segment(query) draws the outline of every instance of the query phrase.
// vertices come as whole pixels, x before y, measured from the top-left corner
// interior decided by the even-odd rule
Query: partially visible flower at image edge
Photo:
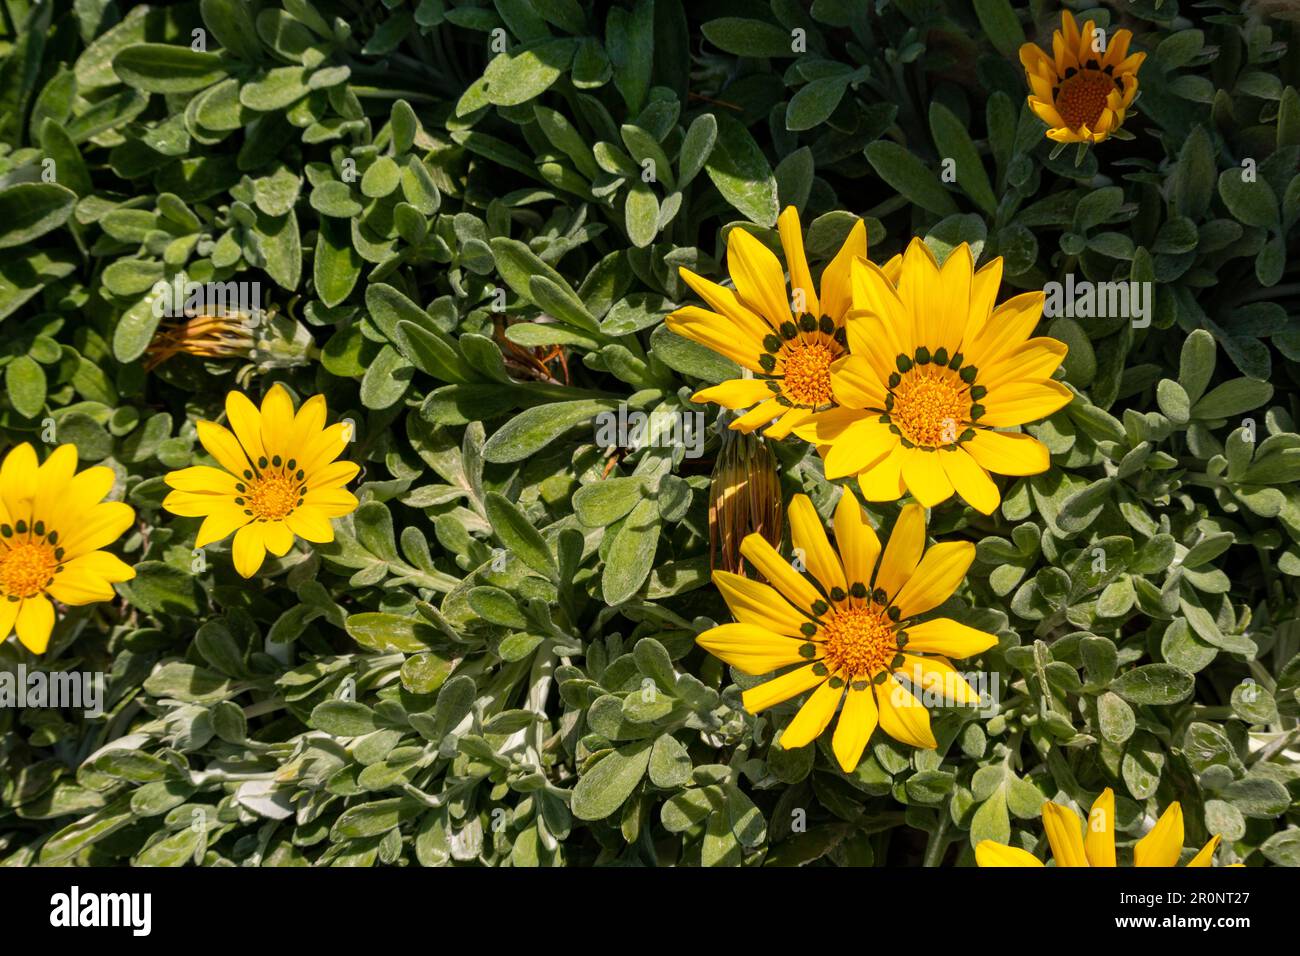
[[[1035,43],[1024,43],[1018,52],[1031,89],[1028,101],[1031,110],[1048,125],[1047,138],[1060,143],[1100,143],[1120,129],[1139,90],[1138,71],[1145,59],[1146,53],[1127,53],[1133,36],[1128,29],[1118,29],[1104,44],[1104,51],[1095,51],[1096,40],[1107,36],[1091,19],[1080,29],[1071,12],[1064,10],[1060,28],[1053,33],[1051,56]]]
[[[289,392],[277,383],[265,395],[260,410],[242,393],[230,391],[224,404],[230,428],[200,419],[197,429],[200,442],[222,468],[200,465],[169,472],[164,479],[173,490],[162,503],[165,510],[182,517],[204,517],[194,545],[199,548],[234,534],[233,563],[240,576],[251,577],[260,568],[268,551],[277,558],[288,553],[296,536],[313,543],[328,543],[335,537],[331,520],[356,510],[358,499],[343,487],[360,472],[357,463],[336,460],[348,445],[350,425],[345,422],[326,427],[327,408],[323,395],[307,399],[295,414]]]
[[[743,673],[761,676],[786,667],[781,674],[743,692],[744,709],[755,714],[807,691],[813,691],[781,734],[780,746],[791,750],[811,743],[828,726],[844,701],[831,746],[843,771],[852,773],[877,725],[892,738],[916,748],[936,748],[928,711],[912,690],[937,693],[960,704],[978,704],[981,698],[947,659],[971,657],[998,644],[996,636],[943,617],[916,623],[915,619],[945,601],[959,587],[976,553],[971,542],[945,542],[925,549],[925,511],[919,504],[904,506],[884,548],[855,497],[846,490],[836,508],[833,523],[837,547],[833,549],[810,498],[796,494],[788,509],[792,543],[802,554],[812,580],[797,571],[759,534],[750,534],[742,544],[742,555],[772,586],[721,570],[712,577],[738,622],[711,627],[697,637],[697,644]],[[906,675],[912,689],[898,679]]]
[[[996,305],[1002,274],[1002,258],[996,258],[977,271],[969,244],[959,243],[940,266],[928,245],[918,238],[883,268],[863,258],[852,265],[853,308],[845,321],[851,354],[836,364],[831,376],[838,407],[812,415],[794,429],[796,435],[819,446],[827,479],[856,475],[866,501],[893,501],[909,493],[924,506],[932,508],[956,494],[985,515],[993,513],[1001,494],[989,474],[1021,476],[1045,472],[1051,464],[1047,447],[1029,434],[1000,430],[1034,422],[1052,414],[1073,400],[1071,389],[1051,378],[1069,351],[1065,343],[1048,336],[1030,337],[1041,317],[1045,298],[1043,291],[1026,292]]]
[[[742,228],[733,228],[727,239],[727,263],[734,290],[705,279],[686,268],[678,269],[683,279],[711,307],[683,306],[666,317],[668,329],[731,359],[757,377],[733,379],[694,393],[692,401],[715,403],[729,409],[749,409],[729,426],[746,433],[767,425],[764,434],[780,440],[815,410],[833,407],[830,366],[848,352],[843,320],[851,304],[850,273],[852,261],[868,254],[864,221],[856,221],[837,254],[823,271],[819,288],[814,284],[805,255],[802,229],[796,209],[789,206],[779,217],[777,226],[789,273],[789,286],[780,260],[761,241]]]
[[[33,653],[42,654],[48,646],[56,618],[52,600],[71,607],[113,600],[113,584],[134,578],[135,570],[113,554],[103,551],[133,524],[136,512],[124,502],[104,501],[117,479],[113,469],[99,465],[77,473],[77,448],[71,444],[61,445],[40,465],[32,444],[24,443],[12,448],[0,466],[0,641],[6,640],[16,629],[18,640]]]
[[[1108,787],[1095,800],[1090,810],[1086,837],[1082,832],[1084,826],[1073,809],[1051,802],[1044,803],[1042,810],[1044,826],[1056,867],[1116,867],[1114,791]],[[1180,804],[1175,801],[1167,807],[1150,831],[1134,845],[1134,865],[1138,867],[1172,867],[1177,865],[1183,848],[1184,826]],[[1044,867],[1044,862],[1025,850],[984,839],[975,848],[978,867]],[[1187,867],[1210,867],[1222,837],[1216,835],[1187,863]]]

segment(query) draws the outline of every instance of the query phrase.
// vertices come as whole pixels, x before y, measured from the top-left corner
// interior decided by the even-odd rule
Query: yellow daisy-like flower
[[[695,393],[693,402],[712,402],[729,409],[750,409],[730,424],[733,429],[750,432],[766,424],[765,434],[780,440],[816,410],[834,406],[830,374],[832,364],[848,352],[843,320],[851,304],[850,273],[852,261],[867,254],[865,223],[857,221],[837,254],[823,271],[819,290],[814,283],[805,256],[802,231],[797,211],[789,206],[778,219],[778,230],[789,271],[789,291],[785,271],[775,254],[745,229],[734,228],[728,236],[727,261],[734,290],[709,281],[682,267],[679,274],[711,308],[688,306],[676,310],[665,319],[669,329],[731,359],[757,377],[730,380]]]
[[[1050,337],[1029,338],[1043,312],[1043,292],[1023,293],[994,308],[1003,266],[1000,257],[976,272],[969,245],[959,244],[940,268],[926,243],[915,238],[899,261],[882,268],[862,258],[852,268],[853,310],[845,323],[851,354],[837,363],[831,375],[837,408],[810,416],[794,432],[823,450],[827,479],[856,475],[867,501],[891,501],[908,492],[929,508],[957,493],[981,513],[992,513],[1001,496],[989,473],[1020,476],[1039,473],[1049,468],[1049,450],[1030,435],[996,430],[1026,424],[1051,414],[1070,402],[1073,392],[1051,377],[1068,352],[1066,344]]]
[[[1146,53],[1128,53],[1133,34],[1127,29],[1118,29],[1108,42],[1093,20],[1087,21],[1081,31],[1070,11],[1063,11],[1061,28],[1053,33],[1053,55],[1049,55],[1036,44],[1026,43],[1020,49],[1020,56],[1031,90],[1028,102],[1032,112],[1049,125],[1046,137],[1060,143],[1100,143],[1120,129],[1139,89],[1138,72]]]
[[[349,423],[325,426],[327,410],[323,396],[313,396],[295,413],[288,391],[276,384],[267,393],[259,410],[243,393],[230,392],[225,405],[231,430],[207,420],[196,423],[200,442],[222,467],[194,466],[169,473],[164,479],[173,490],[163,502],[164,509],[184,517],[204,517],[195,542],[199,548],[234,533],[233,558],[236,570],[244,577],[251,577],[262,565],[267,551],[278,557],[288,553],[296,537],[322,544],[335,538],[331,519],[351,513],[359,505],[355,496],[342,487],[359,473],[357,463],[336,460],[349,442]]]
[[[1117,867],[1114,830],[1114,792],[1107,787],[1091,806],[1086,836],[1078,815],[1069,808],[1050,802],[1044,804],[1042,810],[1044,825],[1056,867]],[[1184,826],[1180,804],[1174,801],[1165,810],[1149,833],[1134,845],[1134,867],[1172,867],[1177,865],[1183,848]],[[976,860],[979,867],[1041,867],[1045,864],[1027,851],[984,839],[976,847]],[[1210,867],[1222,837],[1216,835],[1188,862],[1187,867]]]
[[[966,658],[996,645],[997,637],[944,617],[916,623],[916,618],[945,601],[961,583],[976,551],[970,542],[939,543],[925,550],[925,510],[916,503],[903,507],[883,554],[881,543],[853,494],[845,492],[837,507],[833,523],[838,551],[832,547],[810,498],[796,494],[788,509],[792,540],[813,580],[798,571],[758,534],[750,534],[742,544],[742,554],[773,586],[723,571],[714,572],[714,581],[738,621],[709,629],[696,637],[699,645],[745,674],[762,675],[787,667],[780,675],[742,693],[745,709],[755,714],[805,692],[813,691],[781,735],[781,746],[792,750],[818,738],[844,701],[831,745],[843,771],[852,773],[877,725],[892,738],[918,748],[936,748],[927,708],[912,691],[965,704],[979,704],[980,697],[948,660]]]
[[[41,465],[31,444],[23,443],[10,450],[0,468],[0,642],[16,630],[19,641],[37,655],[46,651],[56,618],[52,600],[75,607],[114,599],[113,584],[134,578],[135,570],[115,556],[103,550],[131,526],[136,512],[124,502],[102,501],[115,484],[114,470],[99,465],[77,473],[77,450],[72,444],[60,445]]]

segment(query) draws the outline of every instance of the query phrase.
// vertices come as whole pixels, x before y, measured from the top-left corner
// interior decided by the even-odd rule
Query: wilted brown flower
[[[748,534],[757,533],[774,546],[779,544],[783,528],[783,510],[777,463],[769,445],[756,435],[724,429],[721,435],[722,443],[711,478],[709,518],[711,568],[743,574],[744,562],[740,554],[741,543]]]

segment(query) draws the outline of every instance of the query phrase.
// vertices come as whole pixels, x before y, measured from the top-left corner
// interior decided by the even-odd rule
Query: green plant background
[[[115,603],[67,611],[40,666],[108,673],[108,713],[95,720],[56,710],[0,710],[0,861],[30,863],[205,865],[970,864],[979,838],[1036,846],[1043,799],[1089,801],[1113,785],[1122,846],[1173,799],[1186,813],[1188,851],[1221,832],[1223,861],[1299,865],[1300,481],[1296,223],[1300,216],[1300,47],[1294,3],[1128,2],[1075,12],[1133,32],[1147,54],[1132,139],[1055,157],[1030,111],[1016,50],[1027,39],[1049,46],[1060,8],[1050,3],[634,0],[590,7],[571,0],[127,3],[6,1],[0,57],[0,424],[7,444],[42,440],[49,419],[84,462],[109,464],[140,520],[120,548],[139,571]],[[728,614],[708,580],[708,485],[717,432],[697,462],[670,448],[626,448],[612,467],[593,441],[592,416],[615,407],[687,409],[693,389],[735,375],[735,365],[666,331],[663,315],[691,299],[677,267],[721,277],[724,227],[739,222],[765,239],[786,204],[800,207],[815,275],[862,215],[878,262],[922,235],[941,257],[958,241],[1005,260],[1005,296],[1063,277],[1152,281],[1157,298],[1148,329],[1117,319],[1047,319],[1045,329],[1070,344],[1064,379],[1080,397],[1032,431],[1053,450],[1052,471],[1005,484],[1002,510],[987,519],[950,502],[931,516],[931,534],[977,541],[978,562],[945,613],[1001,635],[981,664],[1000,678],[1001,710],[989,720],[959,709],[936,713],[937,752],[914,752],[877,735],[854,775],[841,774],[822,743],[789,752],[772,743],[791,707],[753,718],[740,709],[738,676],[693,647],[694,634]],[[196,522],[161,512],[164,472],[193,463],[196,419],[217,417],[229,388],[261,394],[274,380],[356,422],[361,509],[338,524],[336,544],[292,552],[247,584],[231,568],[227,543],[193,554]],[[179,271],[191,279],[255,281],[301,328],[298,365],[176,359],[146,374],[142,357],[156,326],[146,293]],[[786,497],[802,489],[828,516],[836,493],[802,443],[777,446]],[[503,314],[516,347],[564,350],[568,382],[524,377],[493,331]],[[0,662],[38,664],[12,639]],[[956,183],[941,180],[942,159],[956,159]]]

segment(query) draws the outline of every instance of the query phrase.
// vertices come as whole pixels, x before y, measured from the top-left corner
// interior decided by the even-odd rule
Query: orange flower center
[[[783,356],[783,376],[782,389],[785,397],[797,405],[816,408],[829,403],[833,400],[830,366],[837,356],[830,347],[821,343],[792,343],[785,345]]]
[[[833,609],[823,620],[821,632],[825,641],[824,662],[830,673],[848,681],[867,679],[879,672],[891,668],[899,649],[894,624],[886,618],[879,607],[849,607]]]
[[[948,369],[933,364],[914,367],[903,375],[898,385],[892,388],[893,402],[889,418],[903,436],[917,446],[932,448],[948,446],[957,443],[970,417],[971,409],[970,393],[959,377]]]
[[[296,470],[297,462],[291,459],[286,465],[277,455],[270,463],[265,458],[258,460],[259,472],[244,472],[245,480],[236,484],[238,495],[235,500],[236,505],[244,509],[244,513],[260,521],[277,521],[286,517],[302,504],[306,489],[304,471]]]
[[[1077,130],[1085,126],[1094,131],[1106,104],[1109,94],[1116,88],[1114,80],[1105,73],[1095,70],[1083,70],[1063,81],[1058,88],[1055,105],[1062,118],[1070,129]]]
[[[43,539],[27,539],[14,543],[6,536],[5,543],[9,545],[0,555],[0,589],[10,601],[34,597],[53,583],[55,572],[60,569],[61,549],[57,549]]]

